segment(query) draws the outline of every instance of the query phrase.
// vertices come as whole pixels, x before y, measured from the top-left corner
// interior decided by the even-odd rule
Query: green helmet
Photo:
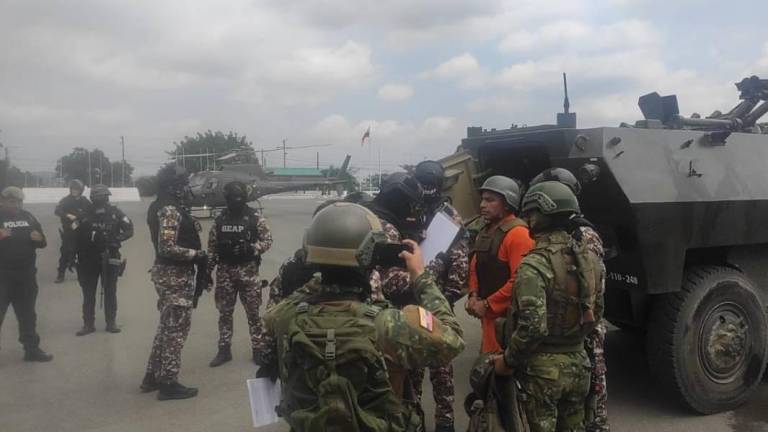
[[[481,191],[489,191],[497,193],[504,197],[509,207],[516,211],[519,209],[520,197],[520,187],[516,181],[506,176],[497,175],[488,178],[483,184],[479,190]]]
[[[386,243],[386,237],[379,219],[369,210],[359,205],[345,202],[335,202],[317,213],[314,217],[304,236],[304,249],[306,253],[306,260],[308,264],[348,267],[368,269],[373,266],[373,253],[375,245],[379,243]]]
[[[111,195],[111,193],[106,185],[102,184],[95,184],[90,190],[90,198],[93,202],[94,199],[99,200],[104,200],[108,199],[107,197]]]
[[[580,213],[578,200],[572,190],[566,185],[557,181],[545,181],[534,185],[529,189],[523,199],[523,212],[533,210],[537,210],[546,215],[569,213]]]
[[[9,200],[24,201],[24,194],[21,188],[14,186],[9,186],[4,188],[0,194],[0,197],[4,199]]]

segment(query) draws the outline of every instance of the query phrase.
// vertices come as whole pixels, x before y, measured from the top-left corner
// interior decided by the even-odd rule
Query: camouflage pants
[[[587,432],[607,432],[610,430],[608,422],[607,405],[607,387],[606,376],[607,370],[604,352],[604,347],[606,331],[605,321],[601,321],[595,329],[587,337],[585,343],[585,347],[591,363],[592,368],[590,389],[585,409],[586,411],[586,428]]]
[[[539,353],[531,356],[519,378],[526,398],[523,404],[529,424],[531,432],[584,432],[585,401],[590,385],[590,364],[587,355],[583,351],[578,353]]]
[[[181,352],[190,330],[191,323],[192,301],[194,290],[194,268],[190,267],[155,265],[152,270],[152,278],[159,296],[158,305],[160,312],[160,320],[147,365],[147,373],[153,374],[157,379],[165,381],[175,380],[179,374],[181,363]]]
[[[252,349],[256,350],[262,330],[262,322],[259,315],[259,309],[261,305],[262,298],[258,271],[260,266],[255,262],[244,264],[231,264],[219,263],[216,274],[217,282],[215,293],[216,306],[220,314],[219,319],[219,347],[231,346],[233,331],[233,315],[238,295],[245,309],[251,338]]]
[[[454,385],[453,368],[451,364],[443,366],[429,366],[430,375],[430,379],[433,386],[433,396],[436,404],[435,417],[435,425],[444,427],[453,426],[454,422],[454,412],[453,408],[454,400]],[[411,370],[410,377],[414,387],[415,395],[417,402],[421,403],[422,393],[423,393],[422,384],[425,376],[426,368]]]

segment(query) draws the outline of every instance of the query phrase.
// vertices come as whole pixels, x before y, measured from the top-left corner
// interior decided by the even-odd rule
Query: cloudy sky
[[[580,126],[612,125],[641,118],[636,102],[639,95],[656,90],[663,94],[677,93],[683,114],[729,109],[738,101],[733,83],[752,73],[768,78],[768,27],[764,22],[768,6],[764,0],[739,1],[738,5],[704,0],[561,0],[387,0],[270,0],[186,1],[98,0],[62,1],[0,0],[0,141],[10,147],[15,164],[26,170],[53,170],[56,159],[76,146],[102,149],[111,159],[119,159],[121,134],[126,137],[127,157],[141,175],[155,171],[174,141],[206,129],[236,132],[249,138],[256,148],[273,148],[286,138],[289,146],[320,145],[320,165],[339,164],[345,153],[353,154],[352,164],[363,171],[375,169],[377,146],[382,145],[384,171],[396,169],[399,164],[445,155],[457,147],[468,125],[504,128],[512,124],[551,123],[562,105],[561,72],[568,72],[572,109],[578,113]],[[289,151],[288,166],[314,166],[315,151]],[[360,137],[370,125],[373,149],[360,146]],[[268,166],[280,162],[278,152],[268,156]]]

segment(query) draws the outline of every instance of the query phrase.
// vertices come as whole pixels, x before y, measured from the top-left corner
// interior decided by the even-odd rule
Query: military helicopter
[[[249,193],[249,201],[257,203],[257,207],[261,207],[258,199],[264,196],[294,190],[321,187],[327,189],[334,187],[337,193],[341,194],[343,184],[347,181],[341,178],[343,174],[347,172],[351,156],[347,155],[340,168],[339,176],[335,177],[317,178],[306,176],[295,176],[285,179],[277,177],[273,171],[265,170],[257,159],[252,159],[253,151],[235,151],[216,160],[221,163],[220,169],[203,171],[191,175],[189,181],[192,194],[191,208],[196,214],[202,212],[201,216],[215,217],[226,205],[223,189],[226,184],[233,181],[241,181],[247,185]]]

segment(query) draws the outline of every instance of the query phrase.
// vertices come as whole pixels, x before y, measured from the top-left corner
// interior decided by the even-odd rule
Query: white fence
[[[58,203],[60,199],[69,194],[69,188],[24,188],[23,190],[25,197],[24,204],[49,203]],[[117,187],[108,189],[111,191],[110,202],[136,202],[141,201],[137,188],[122,188]],[[83,195],[89,197],[90,189],[86,188]]]

